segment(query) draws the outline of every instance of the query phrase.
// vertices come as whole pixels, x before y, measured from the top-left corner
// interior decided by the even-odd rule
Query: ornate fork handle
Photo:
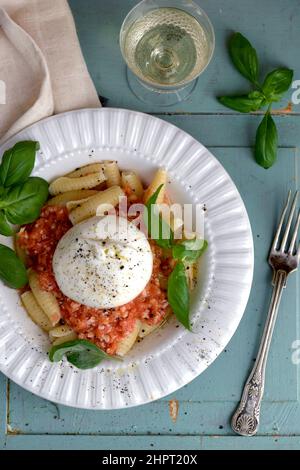
[[[247,381],[246,381],[240,403],[232,418],[232,429],[237,433],[244,436],[251,436],[257,433],[259,423],[260,413],[260,407],[264,390],[265,372],[267,359],[277,315],[279,305],[281,299],[282,291],[286,284],[287,273],[280,270],[274,273],[273,283],[274,287],[268,314],[261,342],[256,361]]]

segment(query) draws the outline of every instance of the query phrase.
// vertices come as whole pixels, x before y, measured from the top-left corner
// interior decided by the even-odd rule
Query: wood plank
[[[220,401],[216,402],[198,401],[179,401],[179,411],[177,420],[174,424],[169,414],[169,403],[165,399],[143,406],[143,413],[138,409],[127,409],[115,411],[94,411],[72,410],[61,406],[57,407],[53,404],[40,403],[28,396],[19,415],[11,414],[9,423],[6,431],[8,435],[68,435],[127,436],[151,435],[164,437],[173,435],[192,436],[234,436],[230,426],[230,419],[236,406],[235,402]],[[284,436],[299,435],[300,408],[298,402],[281,402],[273,403],[265,400],[262,407],[261,422],[258,436]]]
[[[209,16],[215,29],[216,37],[216,45],[214,57],[210,65],[200,77],[196,90],[188,100],[165,109],[177,112],[231,112],[217,102],[216,97],[224,94],[243,93],[249,89],[248,83],[233,67],[229,59],[226,45],[229,35],[234,31],[240,31],[251,41],[258,51],[263,75],[278,66],[286,66],[295,69],[295,78],[300,78],[300,63],[297,58],[300,46],[298,26],[300,19],[300,0],[266,0],[262,1],[234,0],[207,0],[201,2],[201,6]],[[107,2],[96,2],[92,0],[70,0],[70,5],[73,12],[82,49],[90,72],[99,93],[107,98],[109,106],[129,108],[149,112],[160,112],[164,109],[142,103],[132,94],[127,85],[124,62],[120,51],[118,38],[122,22],[129,10],[136,4],[136,0],[111,0]],[[288,93],[281,106],[285,106],[291,98],[291,93]],[[294,107],[294,113],[300,113],[300,104]]]
[[[256,130],[262,118],[256,115],[182,115],[160,115],[158,116],[191,134],[195,138],[208,147],[254,147]],[[275,119],[278,130],[279,140],[279,146],[284,147],[296,147],[300,146],[300,118],[295,116],[277,116]],[[264,172],[267,181],[269,172]],[[243,161],[241,160],[241,166]]]
[[[24,449],[29,450],[81,450],[106,450],[107,454],[113,450],[134,450],[138,449],[163,450],[219,450],[223,449],[238,450],[254,450],[258,449],[271,450],[298,450],[300,447],[300,438],[297,436],[283,437],[260,437],[260,436],[248,438],[235,436],[226,437],[212,436],[206,437],[194,436],[167,436],[162,438],[161,436],[110,436],[106,437],[98,436],[64,436],[63,440],[60,436],[40,436],[36,437],[30,436],[17,436],[9,436],[5,439],[4,448],[8,450],[20,450]]]

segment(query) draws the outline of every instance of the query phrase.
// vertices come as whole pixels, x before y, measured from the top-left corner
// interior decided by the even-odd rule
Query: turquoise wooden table
[[[137,0],[70,0],[86,62],[99,93],[108,99],[108,106],[123,107],[153,113],[185,130],[211,149],[233,178],[245,202],[252,226],[255,248],[255,271],[252,291],[244,317],[233,339],[215,362],[198,378],[171,396],[145,406],[119,411],[83,411],[55,405],[32,395],[0,376],[1,448],[12,449],[261,449],[300,449],[299,366],[292,362],[300,362],[300,354],[295,351],[296,340],[300,340],[299,323],[299,276],[293,275],[284,296],[270,353],[259,434],[251,438],[237,437],[231,431],[229,419],[240,397],[242,385],[254,360],[269,301],[271,273],[266,262],[266,256],[281,205],[288,189],[299,186],[300,105],[294,104],[291,114],[276,116],[280,137],[279,162],[267,172],[253,162],[251,149],[256,129],[261,117],[257,115],[246,116],[231,112],[216,102],[215,95],[243,90],[247,85],[229,62],[226,49],[226,40],[233,30],[240,30],[253,42],[259,52],[263,71],[281,64],[295,69],[295,80],[300,78],[299,50],[300,0],[198,0],[211,19],[216,31],[216,50],[212,63],[200,79],[196,90],[187,102],[165,109],[148,107],[137,100],[131,93],[126,84],[124,64],[119,50],[118,35],[122,19]],[[179,400],[179,414],[174,424],[169,415],[168,402],[173,398]],[[286,97],[286,103],[292,99],[292,90]]]

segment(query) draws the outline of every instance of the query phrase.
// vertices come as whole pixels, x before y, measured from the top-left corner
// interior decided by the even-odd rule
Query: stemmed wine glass
[[[212,57],[215,44],[214,30],[209,19],[202,9],[194,2],[189,0],[143,0],[132,9],[125,18],[120,33],[120,43],[122,54],[127,65],[127,75],[128,83],[133,93],[142,101],[160,106],[167,106],[185,100],[195,88],[198,78],[208,65]]]

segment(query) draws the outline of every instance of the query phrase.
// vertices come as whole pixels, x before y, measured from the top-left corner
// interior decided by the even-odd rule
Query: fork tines
[[[282,229],[287,213],[290,204],[291,196],[291,190],[289,190],[287,201],[282,213],[277,231],[275,235],[271,250],[283,253],[287,253],[293,255],[300,256],[300,244],[296,246],[297,237],[299,229],[300,223],[300,211],[299,209],[293,233],[290,239],[290,243],[287,248],[291,227],[293,222],[297,201],[299,190],[295,193],[291,207],[288,217],[286,227],[283,234],[281,242],[279,247],[279,239]]]

